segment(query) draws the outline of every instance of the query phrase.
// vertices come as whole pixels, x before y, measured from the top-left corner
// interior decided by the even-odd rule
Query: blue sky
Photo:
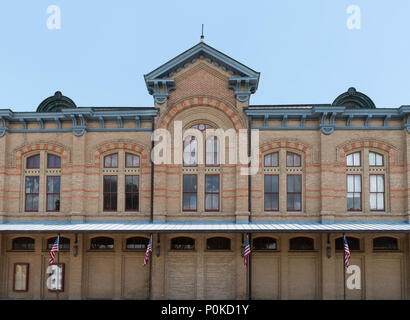
[[[42,100],[59,90],[75,101],[78,106],[153,106],[153,100],[146,90],[143,75],[199,42],[201,24],[205,23],[205,40],[208,44],[261,73],[259,89],[251,98],[251,104],[331,103],[338,95],[352,86],[369,96],[378,107],[397,107],[410,103],[410,0],[385,1],[367,0],[336,0],[217,1],[212,0],[197,2],[190,0],[165,1],[43,0],[9,0],[0,2],[0,109],[9,108],[15,111],[34,111]],[[61,30],[49,30],[45,24],[49,15],[46,11],[49,4],[61,7]],[[361,11],[361,30],[349,30],[345,24],[350,15],[346,12],[348,5],[358,5]]]

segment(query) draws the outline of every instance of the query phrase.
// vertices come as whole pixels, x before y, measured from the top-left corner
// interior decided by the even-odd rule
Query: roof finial
[[[204,42],[204,33],[203,35],[204,29],[204,24],[202,24],[202,31],[200,39],[201,39],[201,42]]]

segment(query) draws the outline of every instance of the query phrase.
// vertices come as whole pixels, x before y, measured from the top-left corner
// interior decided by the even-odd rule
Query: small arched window
[[[360,152],[353,152],[355,153],[348,154],[346,158],[346,165],[349,166],[361,166],[361,156]]]
[[[137,155],[129,153],[126,153],[126,160],[125,167],[128,168],[136,168],[140,166],[140,157]]]
[[[380,237],[373,239],[373,249],[376,250],[398,250],[398,242],[396,238],[388,237]]]
[[[253,240],[253,249],[256,250],[277,250],[277,243],[276,239],[269,237],[258,237]]]
[[[196,166],[197,164],[197,150],[198,150],[196,137],[192,136],[189,136],[185,138],[183,146],[183,158],[184,166]]]
[[[373,152],[369,152],[369,166],[382,166],[384,165],[383,160],[383,156],[380,154]]]
[[[35,248],[35,240],[31,238],[27,237],[21,237],[13,239],[12,244],[12,249],[15,250],[34,250]]]
[[[287,158],[286,158],[288,168],[289,167],[300,167],[301,165],[301,156],[298,154],[291,152],[287,152]]]
[[[106,237],[97,237],[92,239],[91,240],[91,247],[89,247],[93,250],[106,249],[113,249],[114,247],[114,241],[112,238]]]
[[[221,237],[215,237],[207,239],[207,250],[230,250],[231,248],[231,241],[229,238]]]
[[[275,167],[279,166],[279,156],[278,152],[274,152],[269,154],[268,154],[264,156],[264,166],[267,167]]]
[[[38,154],[31,156],[27,158],[26,168],[29,169],[39,169],[40,167],[40,155]]]
[[[59,242],[59,249],[62,250],[70,250],[70,238],[60,237]],[[47,249],[49,249],[50,250],[53,246],[55,242],[57,237],[52,237],[54,238],[49,238],[47,241]]]
[[[144,237],[131,237],[133,238],[128,238],[126,241],[126,249],[146,249],[149,241],[149,239]]]
[[[220,147],[218,138],[215,136],[211,136],[206,139],[206,165],[209,166],[218,166],[220,163],[219,155],[220,153]]]
[[[346,237],[347,239],[348,244],[350,252],[351,251],[360,250],[360,239],[352,237]],[[344,250],[344,244],[343,237],[342,237],[335,239],[335,246],[336,250]]]
[[[297,237],[290,239],[290,250],[313,250],[314,248],[314,241],[312,238],[302,237]]]
[[[176,237],[178,238],[173,238],[171,241],[171,249],[174,250],[194,250],[195,248],[195,240],[191,238],[185,237]]]
[[[47,168],[61,168],[61,158],[59,156],[52,154],[47,154]]]
[[[117,168],[118,166],[118,154],[116,153],[112,154],[111,154],[104,157],[104,167],[107,168]]]

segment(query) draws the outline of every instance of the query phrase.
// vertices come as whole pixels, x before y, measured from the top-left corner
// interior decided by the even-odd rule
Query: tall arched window
[[[103,182],[103,204],[102,202],[103,211],[139,211],[140,205],[139,199],[140,185],[140,179],[139,175],[140,167],[140,156],[131,152],[125,152],[125,150],[119,150],[117,151],[103,156]],[[119,195],[123,195],[123,201],[119,201]]]
[[[26,212],[35,212],[42,211],[53,212],[60,211],[60,195],[61,173],[61,157],[50,152],[40,151],[40,153],[28,157],[26,161],[26,166],[24,169],[25,180],[24,193],[24,207]],[[40,195],[45,190],[46,195],[41,198],[45,200],[39,203]],[[46,184],[45,189],[42,185]]]
[[[275,167],[279,166],[279,154],[278,152],[274,152],[269,154],[268,154],[264,156],[264,166],[267,167]]]
[[[12,249],[15,250],[34,250],[35,248],[35,240],[31,238],[27,237],[21,237],[13,239],[12,244]]]
[[[90,249],[94,250],[107,249],[113,249],[114,247],[114,239],[107,237],[94,237],[96,238],[92,238],[91,241]]]
[[[314,241],[312,238],[302,237],[296,237],[291,239],[290,240],[290,250],[314,250]]]
[[[207,239],[207,250],[230,250],[231,248],[231,241],[229,238],[221,237],[214,237]]]
[[[174,250],[194,250],[195,248],[195,240],[191,238],[185,237],[176,237],[178,238],[173,238],[171,241],[171,249]]]
[[[196,166],[198,162],[198,158],[197,160],[198,154],[197,149],[198,147],[196,138],[193,136],[189,136],[185,138],[183,146],[183,158],[184,166]]]

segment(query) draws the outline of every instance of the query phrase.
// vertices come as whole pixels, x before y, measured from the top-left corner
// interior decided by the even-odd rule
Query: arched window
[[[301,165],[301,156],[298,154],[291,152],[287,152],[286,162],[288,167],[300,167]]]
[[[396,238],[388,237],[380,237],[373,239],[373,249],[376,250],[398,250],[398,242]]]
[[[197,164],[197,141],[195,137],[193,136],[189,136],[185,138],[183,146],[183,158],[184,166],[196,166]]]
[[[274,152],[269,154],[268,154],[264,156],[264,166],[267,167],[275,167],[279,166],[279,154],[278,152]]]
[[[178,238],[173,238],[171,241],[171,249],[174,250],[194,250],[195,248],[195,240],[191,238],[185,237],[176,237]]]
[[[104,167],[107,168],[117,168],[118,166],[118,154],[116,153],[112,154],[111,154],[104,157]]]
[[[373,152],[369,152],[369,166],[382,166],[384,165],[383,156],[381,154]]]
[[[304,237],[297,237],[290,239],[290,250],[313,250],[314,248],[314,240],[310,238]]]
[[[97,237],[92,239],[91,240],[91,247],[89,247],[93,250],[106,249],[113,249],[114,247],[114,241],[112,238],[106,237]]]
[[[61,158],[59,156],[52,154],[48,154],[47,157],[47,168],[61,168]]]
[[[215,136],[211,136],[206,139],[206,165],[209,166],[218,166],[220,163],[220,158],[219,160],[220,154],[220,147],[218,138]]]
[[[35,240],[31,238],[27,237],[21,237],[13,239],[12,244],[12,249],[15,250],[34,250],[35,248]]]
[[[355,153],[348,154],[346,158],[346,165],[349,166],[361,166],[361,153],[359,152],[353,152]]]
[[[140,166],[140,157],[137,155],[129,153],[126,153],[126,162],[125,167],[128,168],[136,168]]]
[[[26,168],[29,169],[39,169],[40,167],[40,154],[36,154],[36,155],[31,156],[27,158]]]
[[[126,240],[126,249],[146,249],[149,241],[149,239],[144,237],[131,237]]]
[[[350,251],[359,250],[360,250],[360,239],[352,237],[346,237],[347,239],[348,244],[349,248]],[[344,242],[343,237],[342,237],[335,239],[335,246],[336,250],[344,250]]]
[[[70,250],[70,238],[60,237],[59,242],[59,246],[60,250]],[[52,237],[54,238],[49,238],[47,241],[47,249],[49,249],[50,250],[53,246],[55,242],[57,237]]]
[[[253,249],[256,250],[277,250],[277,243],[276,239],[269,237],[258,237],[253,240]]]
[[[230,250],[231,248],[231,241],[229,238],[221,237],[215,237],[207,239],[207,250]]]

